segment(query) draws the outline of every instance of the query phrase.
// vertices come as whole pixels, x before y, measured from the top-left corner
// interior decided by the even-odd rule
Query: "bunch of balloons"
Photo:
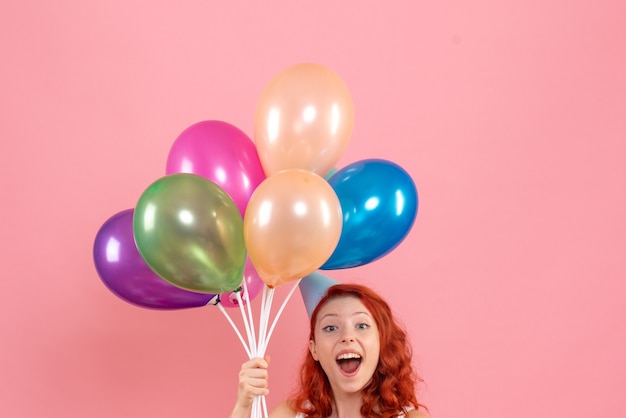
[[[147,187],[134,207],[115,214],[105,222],[97,233],[94,245],[94,262],[100,278],[114,294],[135,305],[157,309],[177,309],[203,306],[217,301],[227,307],[237,306],[240,299],[233,297],[244,288],[250,301],[265,286],[271,288],[299,279],[319,269],[328,270],[357,267],[379,259],[394,249],[407,235],[415,220],[418,202],[415,184],[405,170],[396,164],[382,159],[361,160],[337,170],[335,166],[348,145],[354,127],[354,110],[350,93],[338,75],[321,64],[303,63],[286,68],[272,79],[259,98],[255,114],[254,141],[238,128],[226,122],[213,120],[199,122],[185,129],[172,144],[163,176]]]

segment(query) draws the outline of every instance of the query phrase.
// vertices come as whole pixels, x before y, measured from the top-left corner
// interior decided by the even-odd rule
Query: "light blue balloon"
[[[395,163],[380,159],[368,159],[353,163],[336,172],[328,181],[338,196],[343,214],[343,223],[341,236],[335,251],[320,269],[329,270],[351,268],[367,264],[386,255],[400,244],[413,226],[417,214],[418,204],[417,189],[412,179],[404,169]]]

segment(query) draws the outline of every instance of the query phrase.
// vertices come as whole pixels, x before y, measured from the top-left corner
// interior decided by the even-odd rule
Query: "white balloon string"
[[[258,353],[260,356],[264,356],[267,345],[267,334],[269,319],[275,293],[275,288],[268,288],[267,285],[264,289],[264,298],[262,301],[263,308],[260,313],[259,336],[259,342]],[[260,402],[257,407],[256,417],[269,417],[265,396],[260,396]]]
[[[264,313],[266,309],[267,296],[268,286],[264,284],[261,299],[261,306],[259,314],[259,338],[258,343],[259,347],[261,346],[263,338],[263,323]]]
[[[242,318],[243,323],[247,334],[248,343],[247,345],[241,333],[224,307],[219,301],[216,304],[231,326],[233,328],[249,358],[256,357],[263,357],[278,321],[286,306],[299,284],[301,279],[299,279],[292,287],[283,301],[268,330],[270,319],[272,306],[275,293],[275,288],[270,288],[266,285],[263,286],[261,302],[261,307],[259,315],[259,325],[258,342],[254,326],[254,317],[252,312],[251,303],[245,280],[242,284],[247,301],[247,305],[245,308],[241,295],[241,291],[234,292]],[[254,398],[251,413],[251,418],[265,418],[269,417],[265,396],[258,396]]]
[[[261,303],[261,307],[259,317],[259,340],[263,339],[262,338],[262,321],[264,313],[266,309],[267,295],[268,290],[268,286],[264,284],[263,289]]]
[[[257,346],[256,341],[252,340],[252,335],[250,329],[250,327],[246,313],[244,309],[243,303],[239,290],[235,294],[238,306],[246,332],[248,341],[248,345],[250,349],[250,358],[256,356]]]
[[[269,417],[266,400],[265,396],[262,396],[261,399],[261,403],[263,408],[264,416],[265,417]]]
[[[253,404],[251,413],[251,417],[254,418],[268,417],[267,407],[266,405],[265,396],[261,395],[257,396],[253,399]]]
[[[261,335],[260,344],[260,350],[265,353],[266,342],[269,319],[271,311],[271,307],[273,300],[274,288],[269,288],[267,293],[266,298],[265,310],[261,312],[262,322],[263,320],[263,326],[260,331]]]
[[[278,320],[291,297],[298,286],[301,280],[302,279],[298,279],[293,286],[285,298],[279,310],[274,318],[272,325],[268,333],[266,338],[264,340],[264,345],[262,348],[263,351],[265,351],[276,325]]]
[[[257,395],[253,400],[252,411],[250,412],[252,412],[251,416],[254,418],[259,417],[258,410],[258,406],[259,398]]]
[[[250,328],[252,336],[252,340],[255,344],[254,348],[251,348],[251,351],[256,355],[258,351],[257,341],[255,332],[254,319],[252,312],[251,305],[251,298],[247,286],[245,278],[244,277],[243,283],[244,295],[247,301],[246,305],[248,317],[249,318]]]
[[[239,338],[239,339],[249,358],[251,358],[251,353],[242,336],[239,330],[236,326],[232,320],[230,316],[222,305],[221,303],[217,303],[217,305],[219,309],[223,314],[226,318],[233,329]]]
[[[266,342],[268,326],[271,309],[275,292],[275,288],[269,288],[267,294],[267,300],[265,306],[265,311],[261,312],[262,320],[262,331],[260,331],[260,354],[263,356],[265,353]]]

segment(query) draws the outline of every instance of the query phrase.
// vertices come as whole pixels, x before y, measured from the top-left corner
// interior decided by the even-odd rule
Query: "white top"
[[[306,415],[303,413],[297,413],[296,417],[294,418],[306,418]],[[403,414],[398,415],[398,418],[400,418],[406,416],[402,413]],[[412,407],[408,407],[407,410],[408,411],[412,410],[414,408]]]

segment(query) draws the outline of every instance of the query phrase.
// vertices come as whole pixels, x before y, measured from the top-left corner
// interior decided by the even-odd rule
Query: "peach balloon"
[[[316,270],[328,260],[339,242],[342,226],[342,214],[340,202],[332,187],[320,176],[310,171],[298,169],[289,169],[277,173],[266,178],[254,191],[248,203],[244,218],[244,240],[248,251],[248,255],[262,280],[271,288],[305,276]]]
[[[274,77],[263,91],[257,104],[255,116],[254,139],[265,174],[269,176],[282,170],[296,168],[308,170],[323,176],[332,169],[343,153],[351,137],[354,124],[354,110],[351,96],[347,87],[337,74],[322,65],[309,63],[302,63],[287,68]]]

